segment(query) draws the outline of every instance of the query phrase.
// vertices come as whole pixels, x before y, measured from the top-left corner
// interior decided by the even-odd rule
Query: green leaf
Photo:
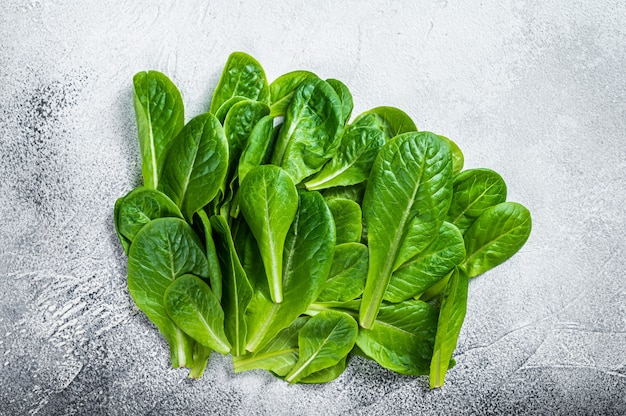
[[[452,163],[449,146],[437,136],[428,132],[406,133],[395,137],[383,147],[376,159],[369,178],[363,202],[363,215],[367,226],[369,251],[369,268],[360,316],[360,323],[363,328],[370,328],[374,322],[406,235],[408,226],[415,217],[419,217],[425,222],[435,222],[438,227],[442,223],[450,203],[452,183],[451,179]]]
[[[307,190],[315,190],[338,186],[344,186],[357,184],[366,180],[370,172],[373,163],[380,149],[388,138],[385,132],[388,128],[386,122],[379,115],[365,113],[357,118],[353,124],[349,126],[342,137],[336,153],[322,169],[306,183]]]
[[[137,124],[142,163],[142,173],[145,187],[154,189],[158,186],[165,158],[172,141],[183,127],[184,123],[184,106],[180,92],[168,77],[158,71],[138,72],[133,78],[134,93],[133,100]]]
[[[346,85],[340,81],[336,79],[326,79],[326,81],[336,92],[340,99],[342,107],[342,111],[343,119],[344,123],[348,123],[353,109],[353,98],[351,93]]]
[[[268,287],[259,284],[248,309],[248,351],[255,352],[280,331],[291,324],[298,316],[306,311],[309,306],[321,293],[332,263],[335,244],[335,231],[332,216],[323,198],[318,192],[301,192],[299,208],[286,238],[283,254],[283,277],[284,297],[282,303],[275,303],[271,301]]]
[[[240,96],[235,96],[230,98],[220,106],[214,114],[223,126],[228,113],[233,106],[239,102],[249,100],[248,98]]]
[[[447,142],[450,147],[452,153],[453,175],[457,175],[462,171],[464,164],[464,156],[461,150],[457,144],[449,138],[439,135],[440,138]]]
[[[392,274],[384,299],[391,302],[401,302],[424,292],[437,282],[446,276],[446,274],[465,259],[465,249],[463,237],[456,227],[450,223],[444,222],[440,228],[438,238],[416,256],[405,263]]]
[[[362,215],[361,208],[359,204],[349,199],[339,198],[331,198],[326,200],[334,219],[336,231],[336,243],[339,244],[350,242],[360,242],[362,231]]]
[[[113,216],[114,218],[114,225],[116,230],[116,234],[124,251],[127,255],[130,248],[131,241],[122,234],[120,230],[120,210],[123,198],[118,198],[115,203]]]
[[[135,303],[159,329],[170,346],[172,363],[174,367],[190,365],[193,342],[174,323],[170,318],[163,303],[165,290],[173,280],[185,274],[192,274],[202,277],[208,277],[208,265],[201,242],[191,228],[184,220],[176,218],[160,218],[150,222],[138,232],[130,248],[128,264],[128,289]]]
[[[338,364],[352,349],[356,341],[358,330],[358,325],[352,317],[344,313],[331,311],[323,311],[309,319],[299,332],[299,359],[284,380],[294,383],[311,374]]]
[[[363,292],[367,275],[368,259],[368,251],[366,246],[360,243],[352,242],[350,243],[338,244],[335,248],[332,266],[323,290],[316,300],[316,303],[325,302],[347,302],[360,296]]]
[[[433,353],[430,368],[430,389],[441,387],[444,383],[445,375],[448,369],[454,351],[456,347],[461,328],[465,317],[467,307],[468,285],[468,276],[463,272],[455,269],[446,287],[440,309]]]
[[[347,186],[341,186],[329,188],[320,191],[325,198],[329,200],[333,198],[339,198],[348,199],[354,201],[360,205],[362,204],[363,197],[365,190],[365,183],[359,183],[359,184]]]
[[[245,349],[247,330],[245,319],[245,312],[253,294],[253,290],[237,255],[229,227],[225,219],[220,216],[212,216],[211,223],[215,232],[219,259],[224,275],[224,297],[222,303],[226,317],[225,326],[226,334],[232,346],[232,355],[237,356],[245,354]]]
[[[266,344],[255,353],[242,356],[233,360],[234,368],[236,373],[253,369],[264,369],[270,371],[279,376],[283,377],[288,373],[298,360],[298,335],[300,330],[310,318],[306,316],[301,316],[294,320],[291,325],[281,331]]]
[[[360,329],[356,344],[365,355],[379,363],[383,367],[401,374],[412,375],[427,375],[429,371],[437,325],[437,310],[425,302],[414,300],[409,300],[396,304],[383,304],[377,317],[370,329]]]
[[[464,171],[454,177],[453,184],[453,194],[451,204],[447,216],[447,220],[457,226],[463,234],[472,224],[485,210],[506,200],[507,192],[506,184],[500,175],[494,171],[482,168],[480,169],[473,169]]]
[[[298,383],[305,384],[316,384],[329,382],[334,380],[338,378],[345,370],[347,365],[347,361],[348,355],[346,355],[336,364],[330,367],[320,370],[309,375],[299,380]]]
[[[439,219],[434,217],[426,218],[417,216],[410,219],[406,228],[405,235],[402,241],[393,266],[394,271],[411,259],[420,253],[431,243],[437,238],[439,231],[438,227]]]
[[[206,283],[194,275],[186,274],[172,281],[165,291],[163,300],[166,311],[176,325],[197,342],[223,354],[229,354],[230,346],[224,332],[224,313],[217,298]]]
[[[417,128],[411,118],[404,112],[398,108],[387,106],[382,106],[371,109],[365,113],[376,114],[382,117],[388,124],[389,129],[387,132],[388,137],[392,138],[398,135],[409,132],[417,132]]]
[[[217,298],[221,301],[222,295],[222,273],[215,244],[213,237],[213,232],[209,218],[204,210],[197,211],[197,213],[200,219],[204,233],[207,260],[209,269],[209,277],[211,289]]]
[[[138,232],[148,223],[153,219],[167,217],[174,217],[183,218],[182,214],[174,202],[166,195],[157,190],[143,187],[138,187],[128,193],[126,196],[119,200],[117,222],[119,233],[129,241],[133,240]]]
[[[181,209],[186,218],[190,220],[195,212],[207,205],[217,195],[220,185],[224,180],[228,166],[228,146],[224,132],[218,120],[212,114],[206,113],[194,118],[187,124],[176,138],[172,147],[168,154],[164,167],[162,180],[158,188],[170,197]]]
[[[273,82],[269,86],[270,91],[271,111],[270,115],[274,117],[279,116],[283,116],[286,112],[287,107],[288,107],[295,92],[305,80],[312,79],[318,79],[317,75],[308,71],[293,71],[279,77]]]
[[[193,346],[192,357],[192,363],[189,374],[189,377],[193,379],[197,379],[201,378],[208,363],[208,360],[212,351],[210,348],[199,343],[195,342]]]
[[[272,164],[282,167],[291,177],[295,184],[299,184],[303,179],[317,172],[333,155],[337,148],[342,131],[343,121],[341,101],[334,89],[325,81],[313,78],[304,80],[295,93],[289,106],[273,152]]]
[[[219,82],[213,95],[210,108],[210,113],[215,114],[221,106],[233,97],[243,97],[265,103],[269,105],[269,88],[264,70],[257,60],[245,53],[241,52],[234,52],[229,56]]]
[[[464,234],[466,253],[466,259],[461,267],[467,274],[469,278],[477,276],[506,261],[524,245],[530,234],[532,225],[530,212],[520,204],[512,202],[503,202],[484,211]]]
[[[270,165],[262,165],[249,172],[242,184],[239,193],[241,211],[257,242],[261,253],[265,270],[267,276],[272,300],[278,303],[283,301],[283,258],[282,254],[286,236],[298,208],[298,195],[295,187],[289,176],[281,168]]]
[[[253,129],[260,120],[269,114],[269,108],[266,104],[250,100],[242,100],[233,105],[228,113],[224,122],[224,129],[229,145],[229,163],[235,167],[230,170],[236,170],[242,152],[247,145],[250,136]]]
[[[250,133],[247,144],[241,155],[238,165],[238,179],[240,184],[248,173],[255,167],[265,164],[268,152],[272,142],[273,136],[273,122],[274,120],[272,116],[265,116],[258,121]]]

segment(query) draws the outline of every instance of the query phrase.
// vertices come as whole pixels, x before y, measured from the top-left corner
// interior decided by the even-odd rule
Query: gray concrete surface
[[[165,1],[67,2],[48,0],[6,0],[0,14],[0,414],[83,415],[191,415],[540,414],[626,414],[625,174],[626,170],[626,7],[625,1],[429,1],[323,2],[189,1],[175,5]],[[306,69],[345,81],[355,95],[355,113],[380,105],[396,105],[412,115],[420,129],[435,131],[456,140],[465,153],[467,167],[489,167],[501,173],[509,185],[509,199],[524,203],[533,213],[534,230],[526,246],[509,262],[471,282],[468,314],[455,356],[458,362],[441,390],[429,392],[426,379],[397,376],[370,362],[355,358],[338,381],[323,386],[290,386],[261,371],[234,375],[229,357],[213,356],[202,381],[188,380],[184,370],[170,370],[166,345],[146,318],[133,306],[126,288],[126,259],[115,238],[112,217],[113,201],[139,183],[140,167],[131,97],[131,78],[136,71],[156,68],[168,74],[181,88],[189,118],[205,110],[229,52],[243,49],[262,62],[270,79],[290,70]]]

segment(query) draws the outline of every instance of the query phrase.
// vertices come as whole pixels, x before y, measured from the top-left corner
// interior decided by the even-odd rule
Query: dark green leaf
[[[481,274],[500,264],[508,259],[524,245],[530,234],[532,226],[530,212],[520,204],[512,202],[503,202],[484,211],[466,232],[464,236],[466,251],[466,259],[461,267],[467,274],[471,278]]]
[[[298,340],[299,348],[299,355],[298,360],[290,372],[284,379],[290,383],[294,383],[311,374],[336,365],[348,354],[355,344],[358,331],[358,325],[352,317],[344,313],[332,311],[323,311],[310,318],[300,331]]]
[[[398,304],[383,304],[377,317],[370,329],[360,329],[357,339],[357,345],[364,354],[386,368],[401,374],[412,375],[427,375],[429,371],[437,325],[437,310],[425,302],[413,300],[409,300]]]
[[[183,127],[184,121],[184,106],[180,92],[168,77],[158,71],[138,72],[133,79],[134,90],[133,101],[135,110],[142,162],[142,174],[146,188],[157,189],[166,155],[173,139]]]
[[[283,249],[287,233],[298,208],[298,195],[295,187],[289,176],[280,168],[272,165],[263,165],[251,170],[242,183],[239,193],[241,211],[258,243],[269,285],[271,297],[274,302],[280,303],[283,299]]]
[[[468,281],[467,275],[463,272],[455,269],[449,281],[445,291],[440,309],[433,354],[430,366],[430,385],[431,389],[440,387],[444,384],[445,375],[447,371],[454,352],[467,309]]]
[[[212,114],[206,113],[194,118],[187,124],[176,138],[165,162],[162,180],[158,188],[169,196],[181,209],[186,218],[190,220],[195,212],[207,205],[217,195],[220,185],[224,180],[228,166],[228,146],[224,132],[218,120]]]
[[[229,56],[219,82],[213,95],[210,108],[211,114],[216,114],[219,108],[230,99],[234,97],[241,97],[269,104],[269,88],[264,70],[257,60],[245,53],[241,52],[234,52]]]
[[[425,222],[435,222],[438,227],[442,223],[450,203],[452,183],[451,177],[452,163],[449,146],[441,139],[432,133],[422,132],[420,133],[406,133],[395,137],[384,146],[377,157],[369,178],[363,202],[363,214],[368,231],[369,257],[369,268],[360,316],[360,325],[365,328],[370,328],[374,321],[388,284],[409,225],[414,218],[418,217]]]
[[[186,274],[172,281],[165,291],[163,300],[166,311],[176,325],[197,342],[223,354],[229,354],[230,346],[224,332],[224,313],[217,298],[206,283],[194,275]]]

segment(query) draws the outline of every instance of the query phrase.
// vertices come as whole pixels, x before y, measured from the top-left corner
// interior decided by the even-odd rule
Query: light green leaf
[[[284,115],[287,109],[295,92],[306,79],[318,79],[317,75],[308,71],[294,71],[285,74],[279,77],[270,84],[271,116],[275,117]]]
[[[452,153],[453,175],[457,175],[462,171],[464,164],[464,156],[461,150],[457,144],[449,138],[439,135],[439,137],[447,142],[450,147]]]
[[[376,114],[382,117],[387,123],[388,127],[387,136],[391,138],[404,133],[411,132],[417,132],[417,128],[411,118],[403,111],[397,108],[388,106],[380,106],[365,112],[371,114]]]
[[[298,360],[292,370],[284,379],[290,383],[294,383],[311,374],[336,365],[350,352],[356,341],[358,330],[358,325],[352,317],[344,313],[332,311],[323,311],[310,318],[300,331],[298,340],[299,346],[299,355]]]
[[[390,279],[410,223],[417,216],[425,222],[435,222],[438,227],[442,223],[450,203],[452,183],[451,179],[452,163],[449,146],[440,138],[429,132],[420,133],[406,133],[395,137],[384,146],[377,157],[369,177],[363,203],[363,215],[367,227],[369,251],[369,268],[360,316],[360,323],[363,328],[370,328],[374,321]]]
[[[176,138],[165,162],[162,179],[159,189],[170,197],[181,209],[186,218],[190,220],[195,212],[207,205],[217,195],[220,185],[224,180],[228,166],[228,146],[224,132],[218,120],[212,114],[206,113],[194,118],[187,124]]]
[[[335,231],[332,216],[323,198],[318,192],[301,192],[299,208],[286,238],[283,254],[283,277],[284,297],[282,303],[275,303],[271,301],[267,285],[259,284],[248,309],[248,326],[249,334],[247,347],[248,351],[255,352],[284,328],[290,325],[298,316],[306,311],[309,306],[321,293],[332,263],[335,244]]]
[[[350,243],[338,244],[335,248],[332,266],[322,292],[316,300],[316,303],[323,302],[347,302],[360,296],[363,292],[367,275],[368,259],[368,251],[366,246],[360,243],[352,242]]]
[[[242,356],[233,360],[235,373],[254,369],[264,369],[270,371],[279,376],[283,377],[288,373],[298,360],[298,335],[300,330],[309,319],[307,316],[301,316],[294,320],[291,325],[281,331],[266,344],[255,353]]]
[[[350,242],[359,242],[361,238],[362,228],[362,215],[361,208],[359,204],[349,199],[339,198],[331,198],[326,200],[334,219],[336,231],[336,243],[339,244]]]
[[[114,224],[117,236],[124,251],[127,255],[130,248],[131,241],[122,234],[120,230],[121,226],[120,221],[120,209],[122,204],[123,198],[119,198],[115,201],[113,214],[114,220]]]
[[[353,109],[353,98],[351,93],[346,85],[342,82],[336,79],[326,79],[326,81],[336,92],[340,99],[342,107],[342,111],[343,119],[344,123],[348,123]]]
[[[530,212],[520,204],[512,202],[503,202],[484,211],[466,232],[464,236],[466,251],[466,258],[461,267],[467,274],[469,278],[477,276],[506,261],[524,245],[530,234],[532,226]]]
[[[334,89],[326,82],[319,79],[311,78],[304,80],[295,93],[287,110],[284,123],[281,129],[275,145],[271,162],[275,165],[280,166],[290,175],[295,184],[299,184],[302,180],[318,171],[333,156],[337,149],[342,131],[343,121],[341,101]]]
[[[219,108],[230,99],[234,97],[241,97],[269,104],[269,88],[264,70],[257,60],[245,53],[241,52],[234,52],[229,56],[219,82],[213,95],[210,108],[210,113],[216,114]]]
[[[396,304],[383,304],[377,317],[370,329],[360,329],[356,344],[365,355],[379,363],[383,367],[401,374],[412,375],[427,375],[429,371],[437,325],[437,310],[425,302],[414,300],[409,300]]]
[[[445,375],[449,367],[452,355],[456,347],[461,328],[465,317],[467,307],[468,285],[468,276],[463,272],[455,269],[447,285],[440,308],[433,354],[430,366],[430,385],[431,389],[441,387],[444,383]]]
[[[224,295],[222,303],[225,314],[225,326],[226,334],[232,346],[232,355],[237,356],[245,354],[245,349],[247,330],[245,319],[245,312],[253,294],[253,289],[239,260],[232,238],[229,226],[224,218],[220,216],[213,216],[210,221],[215,232],[218,255],[224,277]]]
[[[184,126],[184,106],[180,92],[168,77],[158,71],[138,72],[133,78],[134,93],[133,100],[136,117],[141,155],[142,163],[142,173],[145,187],[154,189],[158,186],[165,158],[172,141]]]
[[[500,175],[494,171],[482,168],[480,169],[473,169],[464,171],[454,177],[453,184],[453,194],[451,204],[447,216],[447,220],[457,226],[463,234],[472,224],[485,210],[506,200],[507,192],[506,184]]]
[[[209,218],[204,210],[201,210],[196,213],[200,219],[202,225],[202,229],[204,233],[204,240],[206,249],[206,253],[209,270],[209,277],[211,290],[221,302],[222,296],[222,273],[215,244],[213,237],[213,232]]]
[[[265,116],[258,121],[250,133],[247,144],[241,155],[238,165],[238,178],[240,186],[243,180],[250,170],[267,162],[268,151],[272,143],[273,136],[273,117],[269,116]]]
[[[298,195],[295,187],[289,176],[280,168],[272,165],[262,165],[249,172],[242,184],[239,193],[241,211],[257,242],[261,253],[272,300],[277,303],[282,302],[283,298],[283,250],[287,233],[298,208]]]
[[[170,318],[163,303],[165,290],[173,280],[185,274],[192,274],[206,278],[208,274],[208,265],[201,242],[191,228],[184,220],[176,218],[160,218],[150,222],[138,232],[130,248],[128,266],[128,289],[135,303],[159,329],[170,346],[172,363],[174,367],[191,365],[193,340],[178,328]]]
[[[366,113],[359,116],[353,124],[349,126],[343,135],[336,153],[315,176],[306,182],[307,189],[315,190],[339,186],[345,186],[357,184],[366,180],[370,172],[373,163],[380,149],[387,139],[386,132],[388,127],[385,121],[379,115]]]
[[[440,228],[438,238],[417,255],[405,263],[392,274],[384,299],[391,302],[401,302],[424,292],[437,282],[446,276],[446,274],[465,259],[465,249],[463,237],[454,225],[444,222]]]
[[[176,325],[197,342],[223,354],[229,354],[230,346],[224,332],[224,313],[217,298],[206,283],[194,275],[186,274],[172,281],[165,291],[163,300],[166,311]]]
[[[309,375],[299,380],[298,383],[305,384],[315,384],[324,383],[332,381],[336,379],[345,371],[347,364],[348,355],[346,355],[336,364],[330,367],[320,370]]]
[[[137,233],[150,221],[157,218],[170,217],[174,217],[183,218],[182,214],[176,204],[171,199],[161,192],[154,189],[139,187],[131,191],[124,197],[120,200],[118,208],[118,225],[120,234],[124,236],[127,240],[132,241]]]
[[[410,219],[406,228],[405,235],[402,241],[393,266],[394,271],[411,259],[420,253],[431,243],[437,238],[439,231],[438,227],[439,219],[434,217],[424,218],[419,216]]]

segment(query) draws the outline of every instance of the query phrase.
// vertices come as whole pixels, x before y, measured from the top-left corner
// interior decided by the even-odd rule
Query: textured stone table
[[[278,2],[264,7],[251,0],[224,2],[189,1],[175,6],[163,1],[98,2],[37,0],[7,0],[0,10],[0,383],[0,414],[110,415],[225,414],[241,415],[466,414],[626,414],[626,282],[625,237],[626,191],[626,3],[618,1],[551,2],[551,6],[528,0],[497,2],[400,1]],[[186,371],[169,369],[167,346],[147,319],[133,306],[127,291],[125,257],[113,233],[112,210],[114,201],[140,182],[140,164],[131,98],[131,78],[136,71],[155,68],[168,74],[181,89],[189,117],[205,110],[227,56],[234,50],[248,51],[263,64],[270,79],[290,70],[306,69],[345,81],[355,95],[355,114],[378,105],[393,105],[408,111],[420,129],[435,131],[454,139],[465,152],[466,167],[487,167],[500,172],[509,185],[509,199],[524,203],[533,213],[534,230],[526,246],[509,262],[471,282],[468,315],[456,351],[457,366],[449,372],[444,388],[429,393],[426,379],[397,376],[363,359],[354,359],[339,380],[322,386],[291,386],[261,371],[234,375],[229,357],[213,356],[202,381],[187,380]]]

